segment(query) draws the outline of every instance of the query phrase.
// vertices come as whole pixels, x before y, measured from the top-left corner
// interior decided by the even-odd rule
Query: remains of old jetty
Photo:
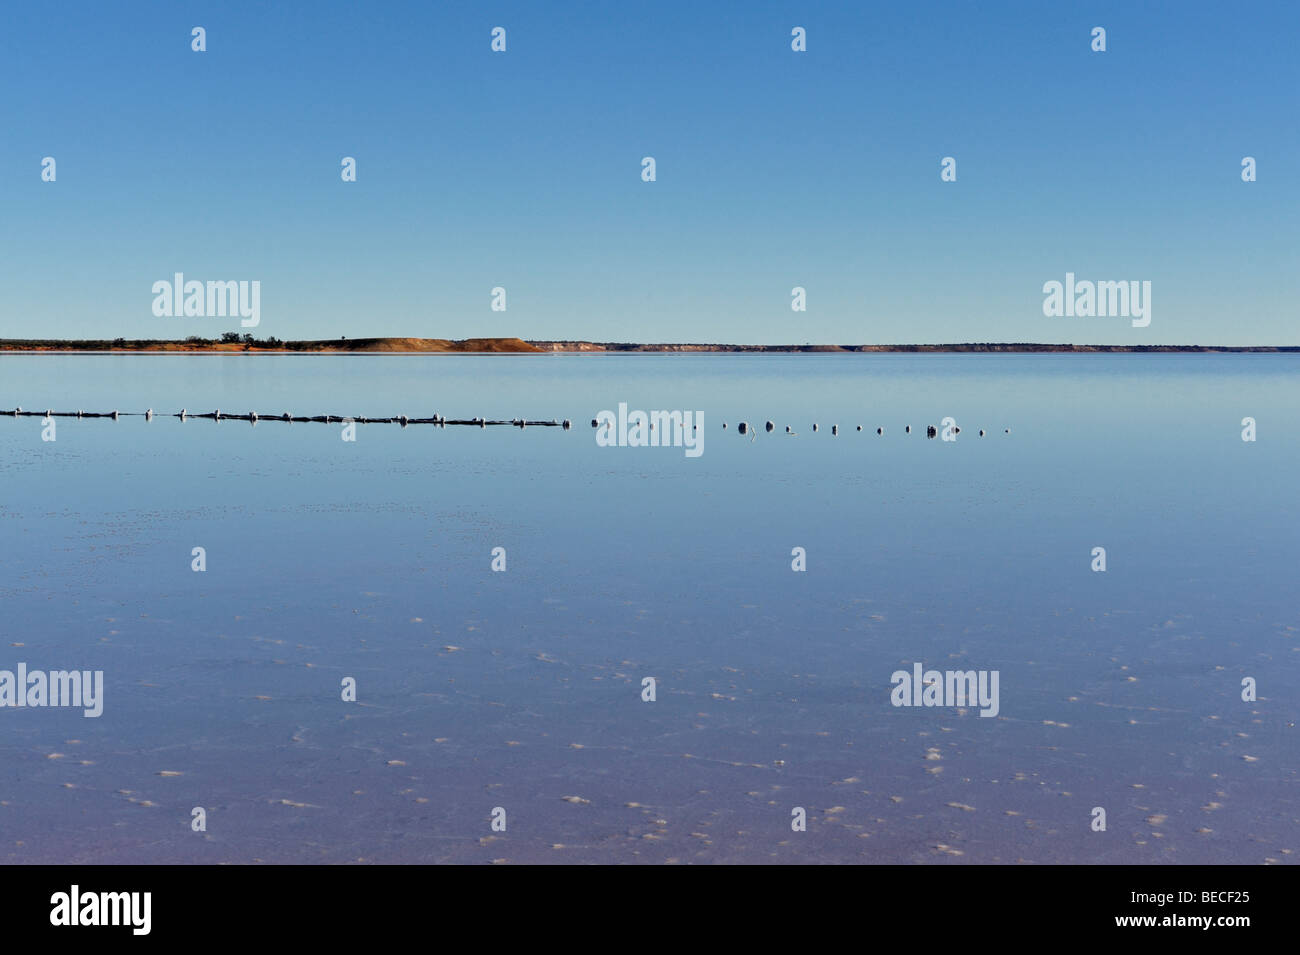
[[[449,419],[437,413],[424,417],[396,414],[383,417],[329,414],[299,415],[288,412],[266,414],[254,412],[239,413],[225,412],[218,409],[208,412],[194,413],[182,408],[179,412],[161,416],[175,418],[183,422],[189,419],[248,421],[255,426],[258,422],[368,424],[396,424],[403,428],[413,425],[458,426],[484,428],[492,426],[512,426],[522,430],[528,427],[557,427],[567,431],[572,429],[572,419],[533,420],[522,417],[507,419],[488,419],[484,416]],[[143,412],[122,412],[117,410],[101,412],[78,411],[26,411],[20,406],[10,410],[0,410],[0,416],[48,418],[66,417],[83,418],[107,418],[142,417],[148,422],[161,415],[151,408]],[[746,421],[739,421],[735,429],[738,434],[752,437],[755,429]],[[935,438],[938,430],[934,425],[926,425],[926,438]],[[774,421],[766,420],[762,429],[770,434],[777,427]],[[839,435],[839,424],[833,424],[830,429],[833,436]],[[785,433],[792,436],[799,433],[786,424]],[[817,434],[821,427],[815,422],[811,430]],[[875,429],[877,436],[885,434],[882,426]],[[983,438],[989,432],[981,428],[977,434]],[[591,419],[592,428],[598,428],[598,419]],[[953,425],[952,434],[960,434],[960,428]],[[904,433],[911,434],[911,425],[906,425]],[[856,432],[863,432],[863,425],[856,425]],[[725,421],[721,428],[728,429]],[[1003,434],[1011,433],[1008,427]]]
[[[184,421],[188,419],[203,419],[217,421],[232,420],[247,421],[255,425],[260,421],[376,424],[380,423],[406,425],[427,424],[441,426],[513,426],[522,429],[529,426],[544,427],[558,427],[568,431],[572,426],[571,420],[533,420],[520,417],[507,420],[499,420],[476,417],[469,419],[448,419],[437,414],[427,417],[413,417],[406,415],[393,415],[385,417],[370,417],[359,415],[295,415],[288,412],[274,414],[222,412],[218,409],[203,413],[194,413],[183,410],[167,416]],[[0,416],[51,418],[59,417],[100,418],[143,417],[149,422],[160,415],[151,408],[143,412],[121,412],[116,410],[107,412],[67,411],[24,411],[21,406],[8,411],[0,411]]]

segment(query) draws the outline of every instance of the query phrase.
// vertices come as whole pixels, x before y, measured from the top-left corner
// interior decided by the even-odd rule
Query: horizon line
[[[1279,353],[1300,352],[1300,345],[1107,344],[1103,343],[983,342],[838,344],[830,343],[781,344],[682,342],[605,342],[582,339],[523,339],[516,337],[489,337],[456,339],[408,337],[404,336],[281,340],[271,336],[263,339],[231,332],[214,339],[192,336],[182,339],[107,339],[0,338],[0,351],[31,353],[80,351],[85,352],[144,352],[241,353],[249,352],[440,353],[526,354],[532,353],[667,352],[885,353],[894,352],[1176,352]]]

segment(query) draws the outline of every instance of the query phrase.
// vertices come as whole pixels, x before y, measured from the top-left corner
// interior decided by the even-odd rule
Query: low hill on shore
[[[460,340],[385,337],[338,340],[305,341],[285,343],[289,350],[301,351],[378,352],[402,353],[449,352],[534,353],[543,350],[518,338],[479,338]]]

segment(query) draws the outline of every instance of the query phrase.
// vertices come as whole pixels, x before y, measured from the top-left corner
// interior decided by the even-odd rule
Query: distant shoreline
[[[676,353],[1154,353],[1300,353],[1300,346],[1092,345],[1032,343],[970,343],[882,345],[816,345],[666,344],[599,342],[571,340],[524,340],[517,338],[482,338],[459,340],[416,338],[370,338],[288,341],[231,336],[222,339],[148,340],[108,340],[0,339],[0,352],[162,353],[233,354],[246,353],[411,354]]]
[[[543,351],[558,352],[678,352],[803,353],[1056,353],[1159,352],[1300,353],[1300,346],[1102,345],[1085,345],[1038,343],[970,343],[875,345],[748,345],[720,344],[652,344],[531,341]]]

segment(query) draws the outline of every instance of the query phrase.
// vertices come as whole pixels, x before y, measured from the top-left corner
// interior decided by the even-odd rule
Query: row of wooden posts
[[[742,435],[755,433],[754,429],[747,421],[740,421],[735,430]],[[926,427],[927,438],[935,438],[938,434],[937,428],[931,425]],[[775,430],[775,423],[769,420],[764,425],[765,431],[769,433]],[[839,435],[839,425],[831,425],[831,435]],[[793,435],[798,433],[789,426],[785,426],[785,433]],[[817,432],[821,429],[817,422],[811,425],[812,432]],[[884,435],[883,427],[876,427],[876,435]],[[592,419],[591,424],[594,429],[600,424],[597,419]],[[905,433],[910,434],[913,430],[908,424],[904,429]],[[954,425],[952,429],[954,434],[959,434],[961,429]],[[983,438],[987,432],[983,429],[979,429],[978,435]],[[863,427],[859,425],[855,427],[858,432],[863,431]],[[728,427],[728,424],[723,422],[722,427],[725,431]],[[1011,429],[1005,429],[1005,433],[1009,434]],[[569,427],[566,421],[565,428]]]
[[[427,417],[412,417],[405,415],[381,417],[325,415],[300,416],[286,412],[281,414],[237,413],[222,412],[218,409],[208,412],[191,412],[183,408],[179,413],[161,415],[185,420],[189,418],[215,420],[302,422],[333,423],[394,423],[402,425],[429,424],[440,426],[515,426],[521,429],[530,426],[571,428],[571,420],[556,421],[530,420],[522,418],[506,420],[496,420],[479,417],[467,419],[449,419],[437,414]],[[88,412],[80,410],[74,412],[38,411],[26,411],[20,407],[0,413],[15,417],[110,418],[116,420],[122,417],[138,416],[150,420],[157,415],[152,409],[142,412]]]
[[[331,423],[395,423],[404,427],[408,425],[429,424],[440,426],[476,426],[482,428],[490,426],[541,427],[560,427],[567,431],[572,427],[570,419],[545,421],[524,419],[496,420],[479,417],[467,419],[449,419],[437,414],[427,417],[412,417],[405,415],[381,417],[323,415],[299,416],[286,412],[281,414],[235,413],[223,412],[218,409],[208,412],[190,412],[183,408],[180,412],[162,416],[178,418],[183,421],[189,418],[215,420],[302,422]],[[19,406],[11,411],[0,411],[0,414],[16,417],[67,418],[118,418],[136,416],[151,420],[156,414],[151,408],[143,412],[88,412],[80,410],[74,412],[38,411],[26,411]],[[740,421],[735,430],[742,435],[753,433],[754,429],[748,422]],[[937,436],[936,426],[926,426],[926,436],[931,439]],[[768,419],[763,427],[768,434],[775,430],[775,424]],[[831,435],[839,435],[839,425],[831,425]],[[787,434],[796,434],[789,425],[784,428]],[[878,426],[875,433],[882,436],[885,430]],[[813,433],[819,431],[819,425],[815,422],[812,426]],[[913,429],[909,424],[904,430],[909,435]],[[960,427],[953,426],[953,434],[960,433]],[[592,419],[592,428],[598,427],[598,420]],[[859,424],[855,429],[860,433],[864,428]],[[982,428],[978,433],[981,438],[986,435]],[[724,421],[722,428],[727,429],[728,425]]]

